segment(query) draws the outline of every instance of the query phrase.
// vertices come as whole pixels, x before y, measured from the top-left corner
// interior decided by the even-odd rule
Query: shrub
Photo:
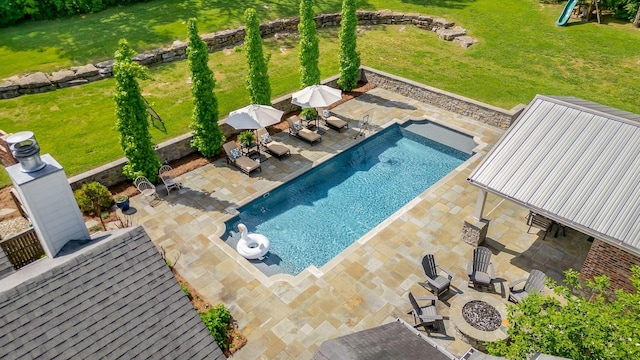
[[[316,24],[314,20],[313,0],[302,0],[300,3],[300,21],[298,27],[300,38],[300,46],[299,51],[301,82],[302,88],[320,83],[319,56],[319,41],[316,34]]]
[[[89,214],[93,213],[99,217],[103,229],[106,229],[102,215],[101,210],[109,208],[112,202],[112,195],[108,189],[103,185],[97,182],[92,182],[87,184],[83,184],[81,188],[75,191],[74,194],[76,201],[83,212]]]
[[[144,176],[152,182],[156,180],[158,171],[161,165],[160,161],[154,150],[154,145],[149,130],[149,117],[146,104],[143,99],[137,79],[150,79],[147,69],[131,60],[136,54],[130,47],[125,39],[121,39],[115,54],[115,62],[113,68],[113,72],[116,82],[115,97],[117,122],[116,127],[120,134],[120,144],[127,159],[127,163],[123,168],[124,175],[133,180],[139,176]]]
[[[356,40],[357,35],[356,32],[357,24],[356,7],[355,0],[343,0],[341,15],[341,28],[339,32],[340,46],[340,76],[338,80],[338,85],[345,91],[351,91],[356,87],[360,76],[360,57],[357,51]]]
[[[228,349],[228,341],[227,330],[231,321],[231,315],[227,308],[222,304],[218,304],[205,313],[200,313],[200,316],[205,325],[209,330],[218,345],[222,349]]]
[[[268,72],[268,63],[270,56],[263,56],[262,39],[260,35],[260,25],[255,9],[249,8],[244,12],[246,30],[245,41],[245,52],[248,68],[248,72],[246,82],[252,104],[271,105],[271,91]]]
[[[112,196],[109,190],[103,185],[98,182],[84,183],[81,188],[76,190],[74,193],[75,198],[82,212],[89,214],[94,213],[92,214],[100,215],[102,210],[107,209],[111,206],[112,200]]]
[[[217,99],[214,93],[215,79],[211,70],[208,66],[208,53],[207,46],[198,34],[195,18],[188,21],[188,27],[189,43],[187,49],[188,62],[192,75],[192,84],[191,88],[193,104],[194,104],[190,128],[194,134],[190,144],[197,149],[203,156],[210,157],[216,155],[225,141],[225,137],[220,129],[218,125],[218,106]]]
[[[244,131],[239,134],[238,137],[238,141],[242,144],[246,146],[251,145],[254,141],[254,137],[253,132],[248,130],[249,131]]]

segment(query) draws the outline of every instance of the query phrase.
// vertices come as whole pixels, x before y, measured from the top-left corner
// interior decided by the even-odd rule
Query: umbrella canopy
[[[326,107],[340,100],[342,91],[340,89],[336,89],[323,85],[312,85],[292,94],[292,104],[300,106],[304,108],[311,108]]]
[[[236,129],[257,129],[278,123],[281,119],[284,112],[276,109],[270,106],[252,104],[242,108],[231,112],[226,122],[228,124]]]

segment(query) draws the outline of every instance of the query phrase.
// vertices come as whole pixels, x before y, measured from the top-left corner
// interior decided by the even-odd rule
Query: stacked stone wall
[[[507,128],[520,114],[525,107],[524,105],[519,105],[510,110],[506,110],[483,103],[455,94],[386,73],[366,67],[361,67],[361,77],[363,81],[408,97],[470,118],[491,125],[502,128]]]
[[[590,279],[596,276],[604,274],[610,277],[611,281],[611,287],[615,289],[622,289],[629,292],[636,291],[630,281],[631,273],[630,268],[635,265],[640,265],[640,257],[635,255],[620,248],[600,240],[596,239],[593,243],[581,270],[581,275],[585,278]]]
[[[48,74],[41,72],[20,76],[16,76],[0,81],[0,99],[8,99],[27,94],[41,93],[78,85],[111,77],[114,59],[101,62],[62,70]],[[436,32],[441,39],[449,41],[459,38],[466,39],[466,30],[459,27],[452,28],[455,24],[445,19],[417,14],[407,14],[384,10],[380,11],[357,11],[359,26],[365,26],[383,24],[414,25],[419,28]],[[151,66],[185,59],[187,44],[181,41],[175,41],[170,47],[139,54],[133,60],[145,66]],[[240,27],[207,34],[201,36],[208,48],[209,52],[217,51],[243,43],[245,35],[245,27]],[[274,20],[260,25],[261,37],[276,36],[283,34],[297,33],[299,18],[291,18]],[[318,28],[340,26],[341,16],[337,13],[330,14],[319,14],[314,18]],[[463,48],[474,42],[458,42]]]

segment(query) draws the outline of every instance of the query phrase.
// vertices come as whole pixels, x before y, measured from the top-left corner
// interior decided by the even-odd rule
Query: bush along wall
[[[138,2],[145,2],[150,0],[0,0],[0,26],[4,26],[26,20],[45,20],[58,18],[72,15],[98,12],[112,6],[132,4]]]

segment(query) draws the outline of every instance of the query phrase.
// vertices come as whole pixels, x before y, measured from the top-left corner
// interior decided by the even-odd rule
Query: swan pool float
[[[257,259],[262,260],[269,250],[270,243],[267,237],[263,235],[255,233],[249,234],[247,227],[241,223],[237,225],[241,235],[236,248],[239,254],[245,258],[250,260]]]

